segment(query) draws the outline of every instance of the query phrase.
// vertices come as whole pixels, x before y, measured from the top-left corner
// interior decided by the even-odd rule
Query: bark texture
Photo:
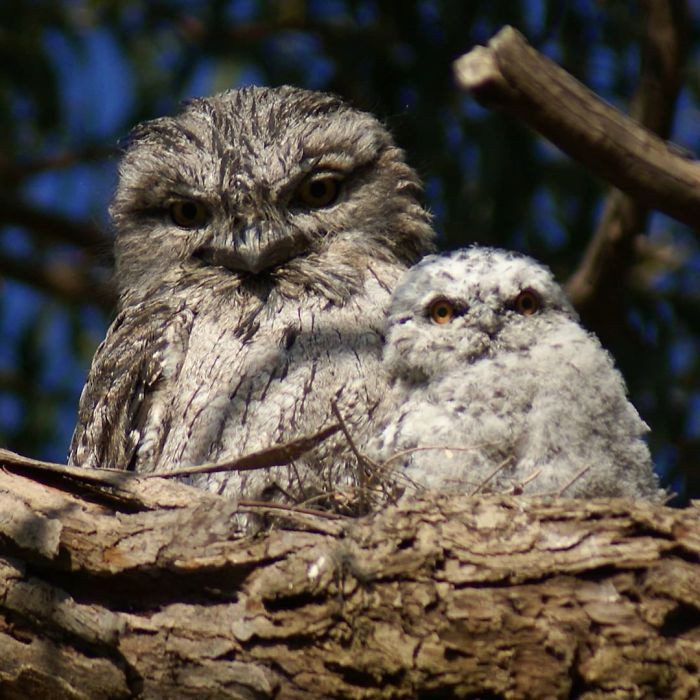
[[[4,454],[0,476],[0,694],[4,698],[439,698],[462,697],[557,698],[693,698],[700,694],[700,507],[678,510],[619,500],[585,501],[492,497],[451,498],[426,495],[361,519],[329,518],[290,512],[273,532],[253,537],[235,531],[236,502],[162,479],[114,475],[103,482],[81,480],[79,471],[38,468]]]

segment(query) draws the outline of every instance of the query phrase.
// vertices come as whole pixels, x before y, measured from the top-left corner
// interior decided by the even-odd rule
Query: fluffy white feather
[[[397,484],[470,492],[510,490],[571,496],[624,496],[654,498],[661,496],[644,436],[648,429],[628,399],[623,378],[595,336],[582,328],[575,312],[549,270],[528,257],[500,250],[474,247],[444,256],[429,256],[406,273],[395,293],[389,310],[384,366],[391,379],[391,390],[382,403],[382,427],[369,449],[373,457],[382,462],[405,450],[414,450],[390,462]],[[438,324],[430,315],[435,303],[443,303],[453,314],[450,321]]]

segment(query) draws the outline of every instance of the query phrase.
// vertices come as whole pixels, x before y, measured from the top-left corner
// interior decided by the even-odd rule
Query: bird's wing
[[[163,402],[154,401],[155,397],[172,387],[182,363],[193,316],[184,307],[163,301],[152,301],[132,306],[117,316],[97,350],[80,400],[77,425],[70,446],[69,463],[79,467],[131,469],[138,451],[144,450],[144,439],[148,442],[146,449],[152,452],[158,451],[169,426],[168,416],[156,415]]]

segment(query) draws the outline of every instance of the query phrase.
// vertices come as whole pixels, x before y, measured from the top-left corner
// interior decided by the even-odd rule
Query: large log
[[[236,503],[177,483],[126,475],[113,483],[85,482],[76,470],[43,470],[11,461],[5,453],[0,474],[0,695],[4,698],[388,698],[512,697],[518,698],[699,697],[700,684],[700,507],[678,510],[621,500],[581,501],[510,496],[450,497],[426,494],[359,520],[288,512],[270,533],[242,534],[235,524]]]

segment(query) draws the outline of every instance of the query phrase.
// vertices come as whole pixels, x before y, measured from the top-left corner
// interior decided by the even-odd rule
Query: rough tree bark
[[[591,502],[517,497],[447,497],[427,494],[360,519],[267,508],[276,529],[254,536],[236,531],[235,512],[260,506],[237,503],[172,482],[130,475],[55,467],[1,453],[0,462],[0,696],[4,698],[448,698],[452,697],[565,698],[700,698],[700,507],[678,510],[617,500]],[[700,216],[700,169],[656,137],[609,108],[527,46],[512,29],[459,63],[460,80],[480,98],[512,111],[622,190],[693,225]]]
[[[590,502],[512,497],[441,497],[429,494],[359,520],[287,513],[277,529],[263,536],[245,536],[233,526],[237,503],[177,483],[126,475],[104,484],[81,479],[77,471],[42,470],[3,455],[0,485],[0,686],[2,698],[393,698],[512,697],[516,698],[699,697],[700,682],[700,507],[678,510],[616,500]]]

